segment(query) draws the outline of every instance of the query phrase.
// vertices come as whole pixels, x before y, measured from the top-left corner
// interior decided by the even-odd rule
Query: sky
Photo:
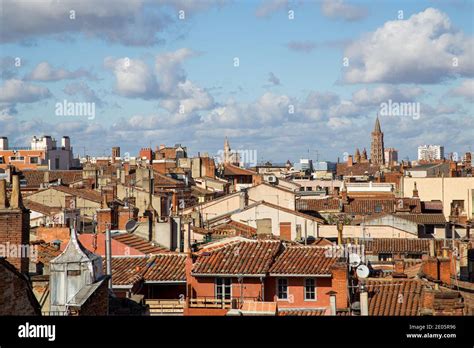
[[[474,148],[474,2],[461,0],[399,1],[218,0],[214,1],[162,0],[0,0],[0,136],[8,136],[11,146],[26,146],[33,136],[51,135],[57,138],[68,134],[77,154],[110,155],[110,147],[117,146],[134,157],[142,147],[183,144],[191,155],[206,152],[214,156],[222,148],[226,135],[233,150],[256,151],[258,161],[291,162],[304,158],[335,161],[364,148],[370,152],[370,135],[378,113],[386,146],[398,149],[400,159],[416,159],[417,147],[423,144],[445,145],[445,152],[461,156]]]

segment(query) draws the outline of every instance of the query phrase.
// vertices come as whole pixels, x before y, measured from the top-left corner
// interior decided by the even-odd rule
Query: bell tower
[[[383,165],[385,161],[384,160],[384,147],[383,132],[382,132],[378,116],[377,116],[373,132],[371,134],[371,163],[377,165]]]

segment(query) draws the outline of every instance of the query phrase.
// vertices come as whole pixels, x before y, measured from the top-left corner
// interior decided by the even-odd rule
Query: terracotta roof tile
[[[153,256],[152,262],[144,274],[145,281],[156,282],[160,282],[167,281],[165,282],[179,281],[183,282],[186,281],[185,267],[186,259],[186,254],[173,254],[169,253],[167,254],[161,254]]]
[[[229,164],[226,164],[224,167],[224,176],[228,176],[243,175],[248,176],[252,175],[256,175],[257,173],[253,171],[241,168],[237,166]]]
[[[420,305],[423,287],[421,281],[417,280],[405,280],[398,279],[396,280],[367,280],[366,283],[369,296],[369,316],[414,316],[419,314]]]
[[[49,176],[48,182],[54,182],[61,178],[62,184],[68,185],[82,179],[82,170],[57,170],[53,171],[47,171]],[[25,170],[21,172],[21,177],[26,180],[27,187],[39,187],[44,181],[46,171],[32,170]]]
[[[296,201],[296,209],[299,211],[316,211],[339,210],[339,200],[336,198],[328,198],[324,199],[300,199]]]
[[[53,207],[49,206],[36,202],[26,199],[22,202],[27,209],[38,212],[44,215],[51,215],[51,214],[60,212],[63,209],[60,207]]]
[[[112,235],[113,239],[122,243],[128,246],[145,254],[154,254],[166,252],[169,252],[169,250],[162,246],[153,243],[133,234],[127,233],[120,233],[122,234],[116,234]]]
[[[132,286],[138,282],[142,281],[149,282],[186,282],[185,270],[186,254],[170,254],[162,254],[147,256],[112,257],[112,279],[113,285],[119,285]],[[103,259],[104,270],[105,272],[105,259]]]
[[[235,239],[220,242],[206,246],[197,253],[197,258],[194,264],[192,273],[195,275],[243,275],[254,276],[263,275],[267,273],[275,256],[279,250],[281,242],[272,240],[249,240],[238,237]]]
[[[280,254],[270,269],[270,275],[284,275],[288,276],[293,275],[331,275],[330,267],[336,262],[336,258],[328,257],[326,253],[326,249],[316,246],[308,246],[293,245],[289,246],[286,246],[285,250]]]
[[[50,188],[67,194],[70,195],[82,198],[88,200],[100,203],[101,201],[101,196],[100,192],[94,190],[82,188],[82,189],[77,188],[73,188],[65,186],[55,186]]]

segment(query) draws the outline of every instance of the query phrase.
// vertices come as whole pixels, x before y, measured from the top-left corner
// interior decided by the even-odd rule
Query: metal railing
[[[201,297],[191,298],[189,304],[191,308],[209,308],[224,309],[228,309],[232,308],[237,309],[241,308],[244,301],[261,301],[260,297],[243,297],[237,296],[239,297],[234,297],[227,299],[212,297]]]
[[[151,316],[160,315],[182,315],[184,311],[184,300],[180,300],[176,299],[177,300],[150,299],[146,299],[145,304],[149,306],[150,314]]]
[[[42,316],[68,316],[68,312],[66,311],[43,311],[41,312]]]

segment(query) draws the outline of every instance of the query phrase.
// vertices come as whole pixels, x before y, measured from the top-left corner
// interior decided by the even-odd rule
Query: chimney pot
[[[20,185],[19,176],[17,175],[13,175],[12,178],[12,190],[10,206],[14,209],[18,209],[21,208],[21,198]]]
[[[1,179],[0,182],[0,209],[4,209],[8,207],[8,203],[6,193],[6,181],[5,179]]]

